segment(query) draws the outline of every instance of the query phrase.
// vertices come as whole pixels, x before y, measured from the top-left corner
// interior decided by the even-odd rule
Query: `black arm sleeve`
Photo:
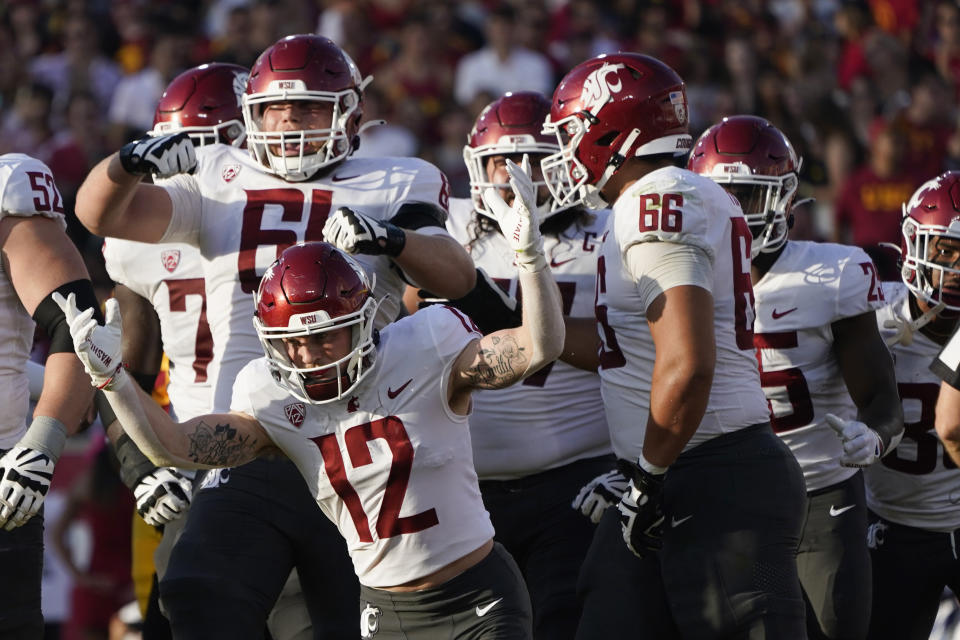
[[[431,226],[445,228],[447,213],[440,206],[424,202],[410,202],[402,205],[396,214],[388,221],[403,229],[414,230]]]
[[[945,382],[956,389],[960,390],[960,330],[957,330],[933,361],[930,366],[930,370]]]
[[[65,299],[71,293],[75,294],[77,306],[81,311],[90,308],[94,308],[94,318],[102,325],[104,321],[99,304],[90,281],[86,279],[80,279],[62,285],[46,296],[37,307],[32,317],[37,324],[45,331],[51,341],[49,353],[75,352],[68,324],[64,313],[52,298],[54,292],[60,293]]]

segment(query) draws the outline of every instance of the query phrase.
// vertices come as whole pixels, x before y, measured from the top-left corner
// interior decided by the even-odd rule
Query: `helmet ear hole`
[[[611,131],[596,140],[596,146],[609,147],[613,143],[620,134],[620,131]]]

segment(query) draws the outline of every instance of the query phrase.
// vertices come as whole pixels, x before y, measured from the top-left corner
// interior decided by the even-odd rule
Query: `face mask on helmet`
[[[789,211],[798,187],[798,179],[795,173],[779,176],[751,175],[745,166],[746,171],[740,174],[732,172],[709,176],[721,185],[738,200],[754,239],[751,248],[751,253],[754,258],[760,253],[771,253],[781,248],[787,241]],[[718,165],[717,170],[722,171],[731,165]]]
[[[247,146],[251,154],[271,172],[291,181],[306,181],[319,170],[337,163],[348,157],[354,150],[361,128],[358,123],[362,115],[362,91],[372,78],[361,79],[359,71],[351,58],[331,41],[322,36],[288,36],[266,50],[253,66],[243,100],[243,114],[247,135]],[[270,106],[290,108],[296,126],[282,131],[275,126],[265,126],[265,113]]]
[[[468,136],[463,155],[470,181],[470,195],[476,212],[490,218],[495,218],[482,199],[482,192],[488,188],[500,189],[508,192],[507,198],[513,197],[505,169],[500,170],[504,182],[495,182],[488,172],[488,163],[495,157],[508,157],[520,165],[523,154],[529,155],[532,167],[536,165],[542,158],[559,150],[552,139],[541,132],[542,124],[550,109],[550,103],[546,98],[536,92],[510,92],[485,107],[481,112]],[[538,210],[534,213],[539,222],[562,210],[551,198],[548,190],[544,188],[538,200]],[[534,185],[539,189],[546,186],[546,182],[534,175]]]
[[[374,320],[378,306],[362,268],[349,256],[325,243],[309,243],[291,247],[265,273],[257,293],[254,326],[277,382],[299,400],[314,404],[322,404],[338,400],[353,392],[369,374],[375,359],[375,339]],[[304,345],[314,353],[310,363],[297,363],[296,354]],[[338,354],[334,347],[326,348],[320,343],[345,344]],[[337,339],[342,328],[349,331],[349,340]]]
[[[933,307],[941,303],[949,310],[960,312],[960,230],[960,172],[947,172],[921,186],[903,208],[905,216],[902,223],[903,263],[901,274],[904,283],[915,296]]]

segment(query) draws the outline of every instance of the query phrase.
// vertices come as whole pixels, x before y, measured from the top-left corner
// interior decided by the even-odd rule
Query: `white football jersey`
[[[176,420],[183,421],[212,411],[212,388],[207,370],[213,357],[213,338],[208,320],[207,298],[200,253],[195,247],[183,244],[152,244],[109,238],[104,241],[103,251],[107,272],[114,281],[124,285],[151,303],[159,318],[163,348],[170,362],[168,393],[172,415]]]
[[[25,368],[32,347],[35,323],[24,308],[8,275],[0,263],[0,449],[7,449],[15,445],[26,430],[26,420],[29,410],[29,383]],[[28,217],[37,215],[57,220],[65,227],[63,202],[49,168],[40,161],[23,154],[0,154],[0,220],[8,216]],[[36,265],[41,270],[44,265]]]
[[[374,368],[352,396],[338,402],[318,405],[299,402],[273,380],[265,358],[253,361],[241,371],[234,391],[232,409],[255,417],[274,441],[297,465],[324,513],[335,523],[346,540],[359,582],[370,587],[394,586],[426,576],[480,547],[495,534],[480,494],[473,465],[467,416],[454,415],[446,400],[452,363],[467,345],[480,337],[466,316],[451,308],[437,305],[395,322],[381,331]]]
[[[905,433],[898,447],[865,470],[867,503],[870,509],[890,521],[913,527],[936,531],[953,531],[960,527],[960,473],[941,443],[934,429],[935,409],[940,387],[940,379],[928,369],[941,346],[917,331],[910,346],[897,344],[890,348],[894,357],[896,377],[904,415]],[[892,320],[910,320],[909,292],[902,283],[884,283],[887,305],[876,313],[878,325],[885,339],[895,335],[896,330],[883,325]]]
[[[521,477],[570,463],[576,460],[610,453],[609,434],[604,414],[599,377],[594,373],[581,370],[558,360],[522,382],[506,389],[478,391],[473,394],[473,407],[470,419],[475,463],[478,475],[484,479],[509,479]],[[565,315],[575,317],[592,317],[597,254],[609,211],[592,211],[593,219],[582,228],[572,227],[559,236],[544,236],[544,249],[560,291]],[[474,261],[511,294],[518,298],[518,280],[513,251],[501,233],[487,233],[475,242],[472,236],[473,205],[471,199],[452,199],[446,228],[470,253]]]
[[[213,337],[214,355],[207,372],[214,387],[214,410],[224,410],[229,404],[232,383],[240,369],[249,361],[264,355],[252,323],[253,297],[263,273],[284,249],[298,242],[323,240],[322,231],[328,215],[343,205],[379,219],[390,219],[404,203],[423,202],[447,209],[448,189],[445,176],[431,164],[416,159],[404,158],[347,159],[320,179],[306,182],[288,182],[263,170],[246,151],[223,145],[214,145],[197,149],[198,166],[193,174],[182,174],[162,183],[184,216],[171,224],[163,241],[184,242],[199,247],[204,262],[209,322]],[[374,281],[374,294],[382,301],[375,324],[382,326],[396,318],[400,311],[405,284],[398,268],[387,256],[355,255]],[[426,227],[424,233],[447,233],[440,227]]]
[[[761,357],[761,384],[771,407],[773,428],[794,453],[803,470],[808,492],[839,483],[856,473],[856,469],[840,466],[843,444],[825,420],[825,414],[831,413],[846,420],[856,419],[857,409],[846,388],[834,350],[832,322],[876,310],[885,304],[882,289],[874,264],[862,249],[836,244],[790,241],[770,270],[754,286],[757,313],[754,340]]]
[[[655,350],[638,287],[624,262],[625,252],[636,243],[662,241],[696,246],[708,253],[713,267],[713,319],[716,337],[716,366],[706,414],[685,449],[717,436],[770,420],[766,400],[761,389],[752,333],[754,319],[753,296],[750,275],[750,232],[738,203],[714,181],[683,169],[667,167],[651,172],[630,186],[616,201],[597,265],[596,314],[601,341],[600,368],[603,396],[614,452],[621,458],[636,459],[641,452],[648,414]]]

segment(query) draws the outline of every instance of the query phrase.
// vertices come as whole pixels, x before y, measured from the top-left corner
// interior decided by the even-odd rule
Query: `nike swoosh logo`
[[[671,522],[671,528],[674,528],[682,524],[693,517],[693,514],[688,515],[688,516],[678,519],[676,517],[672,517]]]
[[[395,390],[388,388],[387,394],[390,399],[394,399],[396,397],[411,383],[413,379],[411,378],[401,386]]]
[[[350,180],[361,177],[365,174],[356,174],[358,175],[344,176],[332,176],[331,179],[332,182],[338,182]]]
[[[577,257],[574,257],[563,260],[559,260],[559,261],[555,258],[551,258],[550,264],[551,268],[556,268],[560,266],[568,263],[574,261]]]
[[[773,310],[771,315],[773,319],[778,319],[783,317],[797,310],[799,308],[795,307],[782,312],[778,313],[776,309]]]
[[[839,508],[835,508],[832,504],[829,511],[830,516],[836,517],[854,508],[856,506],[855,504]]]
[[[482,606],[476,606],[476,613],[478,617],[482,617],[487,613],[497,604],[503,599],[499,598],[492,602]]]

